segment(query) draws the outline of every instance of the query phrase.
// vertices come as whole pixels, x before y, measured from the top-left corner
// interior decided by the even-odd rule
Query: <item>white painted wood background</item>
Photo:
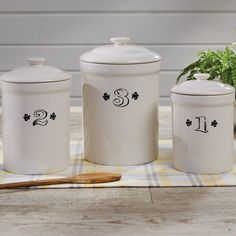
[[[109,43],[109,38],[117,36],[130,36],[133,43],[142,45],[156,51],[163,57],[160,81],[160,95],[162,104],[168,103],[170,87],[174,84],[180,70],[195,59],[196,53],[200,50],[222,48],[226,45],[236,40],[235,32],[236,24],[236,0],[230,0],[0,0],[0,74],[17,66],[25,64],[28,57],[45,57],[49,64],[71,72],[73,76],[72,100],[74,104],[78,104],[81,96],[80,87],[79,56],[84,52],[100,45]]]

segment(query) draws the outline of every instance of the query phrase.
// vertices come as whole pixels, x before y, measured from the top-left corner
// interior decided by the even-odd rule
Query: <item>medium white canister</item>
[[[4,168],[11,172],[22,174],[43,174],[58,171],[69,167],[69,113],[70,99],[71,75],[54,67],[43,65],[45,58],[28,58],[29,66],[20,67],[1,75],[3,117],[3,154]]]
[[[82,74],[83,116],[84,146],[84,157],[88,160],[92,162],[109,165],[131,165],[147,163],[155,160],[158,155],[158,82],[160,67],[160,56],[154,52],[140,46],[132,45],[128,44],[129,38],[124,37],[122,38],[111,38],[113,44],[99,47],[82,55],[80,59],[80,66]]]
[[[196,80],[187,81],[172,88],[171,93],[172,106],[173,132],[173,159],[175,168],[184,172],[203,174],[214,174],[231,170],[234,162],[233,147],[234,138],[233,129],[233,106],[235,98],[235,93],[234,88],[228,85],[213,81],[206,80],[209,78],[209,74],[194,74]]]

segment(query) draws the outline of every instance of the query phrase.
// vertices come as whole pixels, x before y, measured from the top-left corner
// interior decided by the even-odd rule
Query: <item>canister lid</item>
[[[236,92],[232,86],[218,82],[210,80],[206,80],[211,76],[209,74],[203,73],[196,73],[198,74],[194,74],[195,79],[197,80],[191,80],[184,82],[179,85],[175,85],[171,90],[172,93],[187,95],[197,95],[202,96],[219,95],[223,95],[232,93]]]
[[[12,83],[37,83],[54,82],[67,80],[71,78],[71,75],[57,68],[51,66],[43,65],[44,61],[45,63],[45,58],[28,58],[27,60],[29,64],[28,66],[24,66],[16,68],[11,71],[5,73],[1,76],[1,80],[4,81]]]
[[[143,47],[135,45],[128,44],[128,43],[130,39],[129,37],[115,37],[117,38],[112,38],[110,39],[113,44],[102,46],[96,48],[91,51],[84,53],[80,58],[81,61],[90,63],[107,64],[132,64],[149,63],[159,61],[161,60],[161,58],[158,54]]]

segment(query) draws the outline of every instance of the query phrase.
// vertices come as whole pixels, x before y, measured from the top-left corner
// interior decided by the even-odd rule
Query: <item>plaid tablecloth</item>
[[[236,166],[231,172],[222,174],[212,175],[206,175],[188,174],[175,170],[171,158],[172,140],[160,140],[159,147],[160,145],[159,158],[157,161],[144,165],[130,166],[107,166],[95,164],[88,162],[82,158],[82,145],[81,141],[71,141],[71,166],[67,170],[53,174],[47,175],[22,175],[14,174],[4,171],[0,166],[0,183],[5,183],[41,179],[62,177],[67,176],[90,172],[105,172],[103,171],[117,172],[122,174],[122,178],[120,181],[116,182],[94,185],[90,184],[85,185],[73,184],[58,185],[40,188],[66,188],[89,187],[159,187],[194,186],[231,186],[236,185]],[[0,157],[0,163],[2,163],[2,154]],[[0,142],[0,150],[2,146]]]

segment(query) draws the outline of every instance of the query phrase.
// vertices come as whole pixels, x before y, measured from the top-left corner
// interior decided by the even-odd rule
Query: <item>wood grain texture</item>
[[[176,13],[159,13],[152,14],[146,13],[138,13],[134,14],[124,13],[110,14],[112,13],[102,14],[87,13],[85,14],[65,14],[67,13],[58,14],[0,14],[0,44],[5,44],[9,45],[20,44],[26,45],[33,44],[84,44],[107,43],[108,39],[115,36],[126,35],[131,37],[133,43],[154,44],[226,44],[232,42],[235,38],[234,33],[235,29],[236,13],[214,13],[210,14],[206,13],[186,13],[182,14]]]
[[[160,188],[150,189],[146,188],[114,189],[100,189],[34,190],[14,191],[6,190],[0,192],[0,234],[6,236],[14,235],[21,236],[35,235],[34,236],[42,235],[46,236],[51,235],[78,235],[82,236],[99,235],[133,235],[137,236],[142,235],[198,235],[212,235],[216,236],[229,235],[235,235],[236,231],[236,215],[235,211],[236,207],[235,187],[225,188],[202,188]]]
[[[0,184],[0,189],[13,189],[25,187],[46,186],[50,185],[71,184],[90,184],[105,183],[118,181],[121,179],[121,175],[117,173],[105,172],[91,172],[93,173],[88,173],[72,176],[58,178],[46,179],[33,180],[20,182],[15,181],[17,182],[6,183]]]
[[[139,11],[142,12],[149,11],[147,12],[164,11],[169,11],[173,12],[180,11],[188,11],[227,12],[231,12],[236,10],[236,2],[233,0],[170,0],[105,0],[85,0],[39,0],[21,0],[19,5],[19,0],[0,0],[0,12],[33,12],[37,13],[46,12],[109,12],[135,12]]]

